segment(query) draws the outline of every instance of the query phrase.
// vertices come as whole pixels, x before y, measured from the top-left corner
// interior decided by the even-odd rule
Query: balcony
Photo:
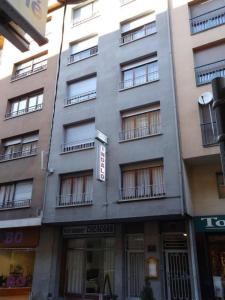
[[[137,128],[130,130],[125,130],[119,133],[119,141],[127,141],[142,138],[157,135],[161,133],[161,127],[159,123],[154,123],[156,124],[152,124],[146,127]]]
[[[62,144],[61,149],[62,153],[65,153],[78,151],[85,150],[89,149],[94,148],[94,139],[92,138],[89,139],[76,141],[68,143]]]
[[[190,18],[191,33],[194,34],[210,29],[216,27],[225,23],[225,7],[220,7],[220,8],[213,10],[198,16],[191,19]]]
[[[16,111],[14,111],[6,113],[5,118],[7,119],[16,117],[22,115],[36,111],[41,110],[43,106],[42,104],[37,104],[37,105],[29,107],[27,107],[24,109]]]
[[[159,74],[158,70],[156,71],[151,72],[144,74],[145,75],[135,77],[131,79],[122,81],[120,84],[120,89],[123,90],[131,88],[142,85],[159,80]]]
[[[200,66],[195,68],[195,73],[197,87],[205,84],[211,83],[212,79],[213,79],[216,77],[224,77],[225,75],[225,60],[221,60],[216,62]]]
[[[12,152],[12,153],[0,155],[0,162],[2,162],[16,159],[23,158],[35,155],[37,154],[37,148],[35,148],[28,150],[24,151]]]
[[[83,51],[73,54],[70,55],[69,60],[69,64],[71,64],[79,61],[93,56],[97,54],[98,52],[98,46],[93,46],[95,47],[92,47]]]
[[[14,75],[12,75],[11,80],[12,81],[14,81],[28,76],[41,71],[47,69],[47,59],[43,59],[45,60],[29,65],[31,66],[27,66],[21,69],[16,70]]]
[[[122,45],[137,40],[146,36],[148,36],[152,34],[156,33],[156,22],[154,21],[150,23],[145,25],[141,28],[137,30],[130,33],[126,34],[121,37],[120,42]]]
[[[65,100],[65,106],[68,106],[81,103],[87,101],[91,100],[96,98],[96,90],[91,90],[93,91],[90,91],[80,94],[74,96]]]
[[[209,146],[216,145],[218,143],[217,140],[217,129],[216,122],[212,122],[214,123],[203,123],[201,124],[202,140],[203,146]]]
[[[23,208],[30,207],[31,201],[31,199],[26,199],[22,200],[12,200],[0,203],[0,210],[4,210],[13,209]]]
[[[60,207],[60,208],[64,207],[68,207],[85,206],[92,205],[93,203],[92,197],[92,193],[82,193],[80,194],[75,194],[61,195],[57,197],[56,202],[56,207]]]
[[[164,184],[158,184],[156,185],[143,185],[135,187],[124,188],[120,190],[120,201],[138,200],[153,199],[165,197],[165,193]]]

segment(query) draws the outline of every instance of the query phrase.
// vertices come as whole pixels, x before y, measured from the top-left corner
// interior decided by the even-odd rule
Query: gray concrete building
[[[67,5],[65,12],[63,39],[49,159],[42,233],[38,250],[35,274],[38,279],[33,289],[33,299],[100,299],[102,293],[110,294],[109,284],[113,295],[117,295],[119,299],[139,299],[146,275],[150,278],[154,293],[156,299],[186,299],[194,299],[192,286],[189,235],[188,224],[185,216],[186,206],[183,194],[176,113],[167,0],[149,2],[142,0],[110,0],[87,1],[76,5]]]

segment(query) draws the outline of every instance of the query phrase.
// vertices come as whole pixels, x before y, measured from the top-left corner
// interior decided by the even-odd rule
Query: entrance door
[[[127,236],[126,262],[127,268],[126,272],[127,274],[127,299],[130,300],[139,300],[140,298],[140,294],[143,288],[144,284],[144,238],[143,234],[132,234]]]
[[[191,289],[190,274],[189,267],[188,254],[187,250],[182,250],[165,250],[165,256],[166,278],[166,284],[167,296],[167,300],[192,300]]]

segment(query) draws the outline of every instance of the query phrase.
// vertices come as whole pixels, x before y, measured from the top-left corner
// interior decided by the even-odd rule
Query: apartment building
[[[154,1],[134,0],[112,1],[98,0],[65,6],[65,13],[62,48],[50,150],[42,233],[40,237],[36,275],[39,279],[33,287],[33,299],[98,299],[102,293],[111,293],[121,299],[139,299],[145,276],[149,276],[156,299],[194,299],[194,293],[190,255],[192,251],[189,241],[189,229],[185,214],[186,210],[183,195],[174,91],[169,27],[168,4],[166,0]]]
[[[224,50],[225,45],[224,34],[225,12],[224,1],[217,0],[209,1],[197,1],[171,0],[170,5],[173,46],[177,101],[178,105],[182,155],[184,163],[183,167],[186,179],[186,195],[188,206],[188,213],[192,218],[193,231],[196,244],[201,292],[203,300],[224,299],[225,291],[224,283],[225,273],[224,255],[225,251],[225,225],[224,187],[217,137],[216,121],[212,105],[211,80],[215,77],[225,75]]]
[[[31,293],[32,283],[35,279],[35,258],[38,254],[39,239],[43,213],[43,207],[47,161],[55,92],[55,85],[60,45],[60,34],[62,23],[62,10],[56,10],[48,14],[46,36],[49,40],[46,45],[40,47],[28,37],[30,41],[30,50],[24,53],[19,52],[14,46],[5,40],[1,39],[0,82],[1,97],[0,116],[0,267],[0,299],[28,299]]]

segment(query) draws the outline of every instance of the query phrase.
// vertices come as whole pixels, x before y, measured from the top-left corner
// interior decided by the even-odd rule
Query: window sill
[[[44,108],[42,108],[28,112],[16,115],[17,116],[13,116],[5,117],[5,121],[19,117],[29,114],[37,112],[42,110]]]
[[[10,161],[14,161],[20,159],[22,159],[35,156],[37,155],[37,153],[33,153],[35,154],[26,155],[14,158],[10,159],[0,160],[0,163],[9,162]]]
[[[205,148],[217,147],[220,145],[217,143],[212,143],[214,144],[210,144],[204,145],[202,143],[202,147]]]
[[[0,211],[11,210],[20,209],[29,208],[32,206],[28,205],[23,205],[25,206],[15,207],[0,207]]]
[[[95,146],[90,146],[90,147],[79,149],[72,150],[63,152],[60,152],[60,155],[63,155],[71,153],[83,151],[90,150],[95,148]]]
[[[72,23],[71,27],[73,28],[80,25],[90,21],[100,16],[100,15],[98,12],[97,14],[92,16],[88,18],[75,23]]]
[[[69,208],[77,207],[81,207],[92,206],[93,204],[93,202],[88,202],[90,203],[79,203],[75,204],[61,205],[56,205],[56,209]]]
[[[47,65],[46,67],[39,70],[33,72],[29,74],[23,75],[25,76],[19,76],[21,77],[11,79],[10,82],[14,82],[28,77],[33,75],[44,71],[47,70]]]
[[[72,62],[68,62],[67,64],[68,66],[73,64],[78,63],[85,60],[98,55],[98,53],[96,53],[94,54],[79,60]]]
[[[128,42],[122,43],[121,42],[119,46],[121,47],[132,43],[133,43],[133,42],[141,40],[148,37],[156,34],[157,32],[156,30],[156,32],[149,34],[139,38],[133,40]]]
[[[126,88],[119,89],[119,92],[127,91],[128,90],[143,86],[153,83],[154,83],[160,80],[161,79],[157,79],[155,80],[146,82],[146,83],[141,84]]]
[[[140,137],[133,138],[124,140],[119,140],[118,142],[120,143],[124,143],[132,141],[140,140],[141,139],[145,139],[151,137],[159,136],[163,134],[161,133],[156,133],[158,134],[153,134]]]
[[[160,195],[152,197],[146,197],[136,198],[130,199],[118,200],[117,202],[118,204],[130,202],[134,202],[147,201],[159,199],[163,199],[167,197],[166,196],[165,194],[161,195]]]

